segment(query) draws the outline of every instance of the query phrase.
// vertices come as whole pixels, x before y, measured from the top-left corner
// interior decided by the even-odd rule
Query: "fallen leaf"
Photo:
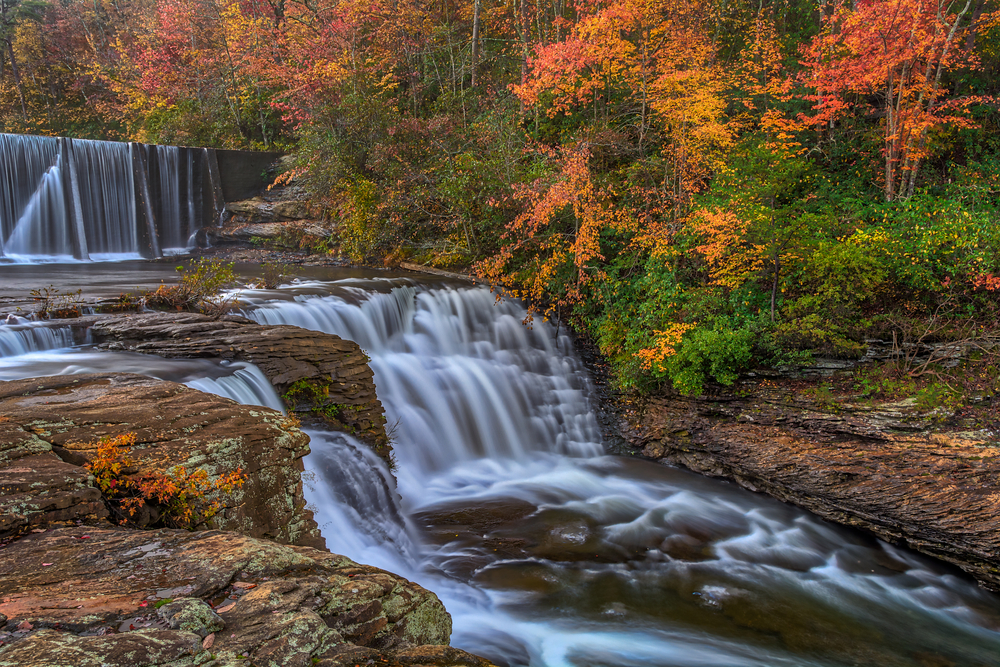
[[[224,613],[230,610],[234,607],[236,603],[234,602],[223,607],[216,609],[216,613]]]
[[[253,583],[245,582],[235,582],[231,585],[235,588],[245,589],[248,590],[257,587],[257,584]]]
[[[211,633],[205,637],[202,643],[203,649],[208,650],[213,646],[215,638],[215,634]]]

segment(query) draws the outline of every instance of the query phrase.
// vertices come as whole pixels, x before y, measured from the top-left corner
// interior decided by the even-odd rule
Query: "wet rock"
[[[366,357],[357,344],[334,335],[310,331],[292,326],[263,326],[239,316],[229,316],[219,319],[197,314],[158,313],[100,318],[93,321],[91,335],[103,348],[124,349],[172,358],[217,358],[255,363],[270,381],[289,407],[305,416],[321,419],[329,426],[350,433],[373,448],[379,455],[388,460],[391,452],[384,427],[383,408],[376,394],[373,376]]]
[[[980,434],[946,432],[906,402],[869,406],[842,401],[826,406],[762,388],[758,391],[744,389],[750,398],[730,396],[696,399],[656,396],[624,426],[633,447],[666,464],[679,465],[707,475],[728,478],[753,491],[763,492],[841,524],[865,529],[887,541],[906,546],[954,564],[976,577],[983,586],[1000,591],[1000,476],[1000,446]]]
[[[176,466],[207,471],[210,479],[241,469],[246,474],[246,484],[230,493],[207,497],[220,503],[220,510],[213,520],[215,526],[284,542],[321,545],[322,539],[301,494],[302,457],[308,452],[308,437],[275,410],[242,405],[174,383],[131,374],[91,374],[38,378],[0,383],[0,413],[6,417],[0,426],[0,537],[27,527],[71,520],[98,520],[109,514],[84,464],[95,456],[100,438],[135,432],[136,445],[129,455],[136,463],[135,469],[124,472],[167,471]]]
[[[208,661],[202,639],[214,631],[211,651],[222,664],[238,664],[243,655],[254,665],[338,665],[361,656],[375,664],[487,666],[489,662],[446,646],[451,632],[451,618],[433,593],[396,575],[318,549],[281,545],[229,532],[63,528],[26,536],[6,546],[0,568],[4,589],[0,612],[9,617],[0,637],[0,666],[55,665],[77,653],[81,664],[192,665]],[[104,634],[128,620],[125,633]],[[174,599],[153,612],[157,599]],[[33,628],[25,632],[13,632],[24,622]]]
[[[225,623],[208,604],[197,598],[180,598],[161,606],[157,611],[157,615],[167,623],[171,629],[194,633],[203,638],[225,628]]]

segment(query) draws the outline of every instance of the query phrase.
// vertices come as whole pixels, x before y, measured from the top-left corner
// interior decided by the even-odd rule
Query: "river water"
[[[604,455],[589,396],[589,381],[568,340],[545,323],[523,326],[524,311],[514,302],[497,303],[487,289],[383,275],[326,273],[273,290],[240,292],[246,315],[261,322],[292,324],[353,339],[368,353],[394,442],[396,482],[382,461],[347,435],[310,430],[313,452],[306,458],[307,496],[331,550],[399,573],[438,593],[454,617],[453,644],[502,664],[589,667],[627,665],[699,666],[1000,665],[1000,600],[954,569],[727,483],[638,460]],[[92,370],[128,370],[182,382],[247,403],[277,406],[277,398],[254,366],[207,361],[170,361],[139,355],[64,348],[66,336],[40,334],[24,322],[0,330],[0,379]]]

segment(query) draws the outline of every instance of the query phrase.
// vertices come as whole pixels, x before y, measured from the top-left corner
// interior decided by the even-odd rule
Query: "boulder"
[[[237,665],[318,665],[329,667],[348,664],[489,666],[488,661],[447,646],[452,621],[435,594],[398,576],[331,553],[305,547],[288,546],[222,531],[193,532],[165,529],[150,531],[75,527],[30,534],[8,545],[0,562],[0,580],[4,581],[0,612],[8,617],[0,638],[0,667],[39,665]]]
[[[231,493],[208,496],[221,504],[213,522],[218,527],[289,543],[322,545],[318,529],[302,497],[302,458],[309,450],[307,437],[277,410],[243,405],[178,384],[130,374],[88,374],[37,378],[0,383],[0,502],[0,536],[25,528],[60,521],[102,519],[108,512],[84,465],[96,455],[99,439],[135,432],[136,445],[129,455],[137,465],[126,473],[149,471],[166,472],[179,465],[188,470],[204,469],[212,479],[240,469],[247,476],[244,485]]]

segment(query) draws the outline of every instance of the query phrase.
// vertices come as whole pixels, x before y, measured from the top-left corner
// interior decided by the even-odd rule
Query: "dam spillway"
[[[0,134],[0,259],[19,262],[106,259],[125,257],[155,258],[188,248],[192,235],[201,228],[220,224],[225,206],[215,149],[4,134]]]

